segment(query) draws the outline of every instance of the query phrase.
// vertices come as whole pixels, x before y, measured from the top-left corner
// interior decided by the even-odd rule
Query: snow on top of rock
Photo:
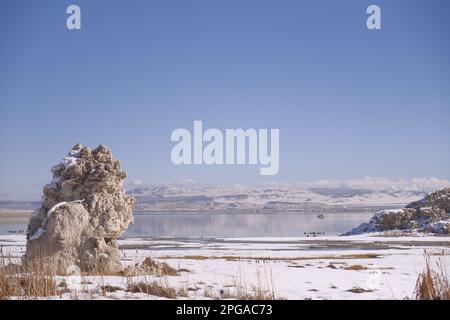
[[[67,169],[72,166],[76,164],[79,154],[79,150],[77,153],[69,155],[69,156],[64,157],[62,161],[60,162],[63,166],[64,164],[65,169]],[[73,151],[72,149],[71,153]]]
[[[80,149],[75,149],[75,148],[71,150],[70,150],[68,154],[69,155],[73,157],[79,157],[80,153]]]
[[[58,203],[54,205],[51,209],[48,210],[47,214],[47,218],[58,208],[69,203],[68,201],[65,201]],[[76,200],[74,201],[70,201],[70,203],[81,203],[84,201],[82,200]]]
[[[75,149],[75,146],[74,148],[70,150],[68,154],[56,165],[51,168],[51,172],[56,175],[53,178],[58,177],[60,176],[55,174],[56,173],[62,169],[66,170],[77,163],[77,160],[80,156],[80,150]]]
[[[50,216],[57,208],[67,204],[67,201],[63,201],[63,202],[58,203],[53,206],[53,207],[48,210],[47,214],[47,218],[50,217]]]

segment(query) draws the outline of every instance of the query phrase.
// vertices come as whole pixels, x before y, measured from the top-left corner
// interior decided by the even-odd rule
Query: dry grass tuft
[[[189,299],[189,293],[187,292],[189,292],[191,288],[187,288],[187,290],[185,287],[181,288],[180,288],[177,293],[177,296],[182,297],[187,299],[188,297]]]
[[[242,276],[240,275],[234,278],[233,284],[226,285],[215,294],[214,293],[211,287],[205,287],[203,296],[216,299],[227,299],[250,300],[272,300],[283,299],[277,295],[273,283],[272,272],[267,273],[261,274],[261,270],[257,269],[256,274],[257,280],[256,284],[248,286],[242,281]]]
[[[352,288],[346,291],[354,293],[360,293],[373,292],[373,290],[369,289],[364,289],[359,287],[356,287]]]
[[[31,263],[27,263],[26,267],[14,263],[14,259],[12,257],[4,255],[1,247],[0,250],[0,300],[10,299],[16,297],[23,297],[29,299],[59,295],[57,284],[54,280],[53,268],[41,260]]]
[[[203,292],[203,296],[207,298],[217,298],[214,294],[213,290],[211,286],[207,286],[205,285]]]
[[[343,267],[343,269],[348,270],[360,271],[361,270],[366,270],[369,268],[367,267],[362,265],[356,264],[358,265],[354,265]]]
[[[171,266],[165,262],[160,263],[149,257],[147,257],[141,264],[140,266],[154,274],[162,276],[174,276],[179,275],[179,271]]]
[[[242,293],[236,297],[240,300],[276,300],[277,298],[275,294],[271,291],[267,290],[264,290],[258,287],[254,287],[248,292]]]
[[[161,275],[172,276],[180,275],[179,274],[179,270],[172,267],[168,264],[164,262],[160,264],[160,271]]]
[[[110,285],[102,285],[104,286],[100,286],[100,290],[101,289],[103,294],[108,293],[110,293],[118,291],[123,290],[121,287]]]
[[[56,281],[56,271],[58,268],[43,254],[39,253],[34,256],[32,260],[28,261],[21,260],[17,257],[13,257],[4,254],[0,245],[0,299],[11,299],[18,298],[33,299],[45,297],[54,297],[69,293],[73,299],[85,298],[92,299],[94,294],[87,284],[93,284],[85,279],[87,275],[101,278],[101,283],[98,287],[103,296],[121,290],[125,290],[125,288],[105,284],[103,276],[110,275],[95,267],[87,272],[81,270],[79,275],[81,282],[82,288],[78,290],[69,287],[65,279]],[[161,277],[170,276],[176,276],[183,272],[190,271],[186,269],[178,269],[174,268],[165,262],[158,262],[150,258],[147,258],[142,262],[133,267],[128,268],[118,275],[126,276],[128,280],[126,290],[134,293],[139,292],[162,297],[173,299],[177,297],[177,291],[169,286],[166,279],[150,282],[146,280],[133,283],[130,281],[133,276],[150,275]],[[179,295],[187,297],[187,290],[180,290]],[[18,260],[21,264],[17,264]]]
[[[160,297],[164,297],[170,299],[175,299],[177,295],[176,290],[168,285],[167,283],[154,281],[149,283],[141,281],[137,283],[129,283],[127,287],[127,291],[134,293],[143,293]]]
[[[450,300],[450,281],[446,272],[446,268],[444,259],[445,257],[443,253],[441,255],[435,263],[435,267],[434,269],[431,263],[429,254],[425,253],[426,265],[425,269],[418,277],[414,293],[414,298],[418,300]]]
[[[171,266],[165,262],[158,262],[151,258],[152,257],[148,257],[140,263],[137,263],[134,267],[129,267],[125,270],[124,270],[123,274],[127,276],[144,275],[168,276],[176,276],[180,275],[180,272],[190,272],[186,269],[177,269]]]

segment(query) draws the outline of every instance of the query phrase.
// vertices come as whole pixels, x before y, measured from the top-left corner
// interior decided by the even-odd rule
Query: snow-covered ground
[[[205,299],[235,297],[237,293],[266,292],[283,299],[402,299],[412,297],[418,275],[425,267],[424,249],[428,252],[433,259],[444,259],[447,271],[450,275],[450,237],[415,236],[407,237],[387,237],[374,234],[344,237],[288,238],[216,238],[182,239],[161,237],[157,238],[127,238],[119,240],[124,256],[124,265],[133,265],[149,257],[161,262],[166,262],[173,267],[185,270],[174,276],[145,276],[145,282],[154,281],[176,289],[178,299]],[[130,281],[139,281],[144,279],[115,276],[75,276],[65,277],[66,284],[77,292],[61,294],[61,298],[112,299],[160,299],[161,297],[140,293],[132,293],[125,290]],[[23,254],[26,241],[24,235],[2,235],[0,238],[3,254],[19,257]],[[102,294],[100,286],[110,285],[118,287],[114,292]]]

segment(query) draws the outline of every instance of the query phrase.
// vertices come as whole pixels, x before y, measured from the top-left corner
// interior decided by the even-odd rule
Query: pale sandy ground
[[[275,294],[277,298],[288,299],[403,299],[412,297],[418,274],[425,268],[424,249],[436,260],[438,254],[445,253],[443,258],[446,270],[450,275],[450,237],[383,237],[375,235],[363,235],[346,237],[290,238],[196,239],[154,238],[127,238],[119,241],[124,253],[124,264],[132,265],[150,256],[159,261],[164,261],[175,267],[189,270],[177,276],[146,276],[145,281],[156,281],[174,288],[182,295],[187,293],[189,299],[224,298],[235,295],[236,291],[251,292],[256,288]],[[140,293],[135,294],[125,291],[129,279],[117,276],[84,277],[76,276],[66,277],[66,282],[78,293],[67,293],[55,298],[102,299],[158,299],[158,297]],[[23,253],[26,240],[24,235],[0,235],[0,244],[3,248],[3,254],[19,258]],[[124,289],[102,295],[99,287],[106,284],[117,286]],[[357,293],[348,291],[355,288],[363,289],[367,292]],[[145,280],[141,277],[132,281]]]

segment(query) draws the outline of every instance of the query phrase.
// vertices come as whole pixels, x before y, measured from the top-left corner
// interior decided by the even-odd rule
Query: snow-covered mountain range
[[[363,179],[342,181],[334,180],[325,180],[309,183],[288,184],[282,183],[269,183],[255,186],[233,185],[229,184],[213,185],[203,184],[190,180],[170,184],[150,183],[136,181],[126,184],[127,192],[138,199],[134,211],[162,212],[185,211],[198,212],[258,211],[333,212],[368,211],[376,211],[382,209],[400,208],[411,202],[421,199],[429,193],[450,186],[450,181],[431,178],[400,180],[395,181],[385,178],[368,177]],[[35,209],[40,206],[40,201],[0,201],[0,208],[17,209]]]
[[[173,184],[143,185],[141,182],[139,187],[129,188],[128,192],[137,198],[136,211],[235,211],[239,210],[262,211],[269,211],[273,210],[306,212],[360,211],[384,208],[392,208],[401,207],[408,203],[423,198],[427,193],[450,186],[450,182],[446,180],[430,179],[417,179],[393,181],[388,179],[378,178],[367,178],[360,180],[336,181],[322,181],[306,184],[286,184],[272,183],[256,186],[228,185],[207,185],[195,183],[191,181]]]

